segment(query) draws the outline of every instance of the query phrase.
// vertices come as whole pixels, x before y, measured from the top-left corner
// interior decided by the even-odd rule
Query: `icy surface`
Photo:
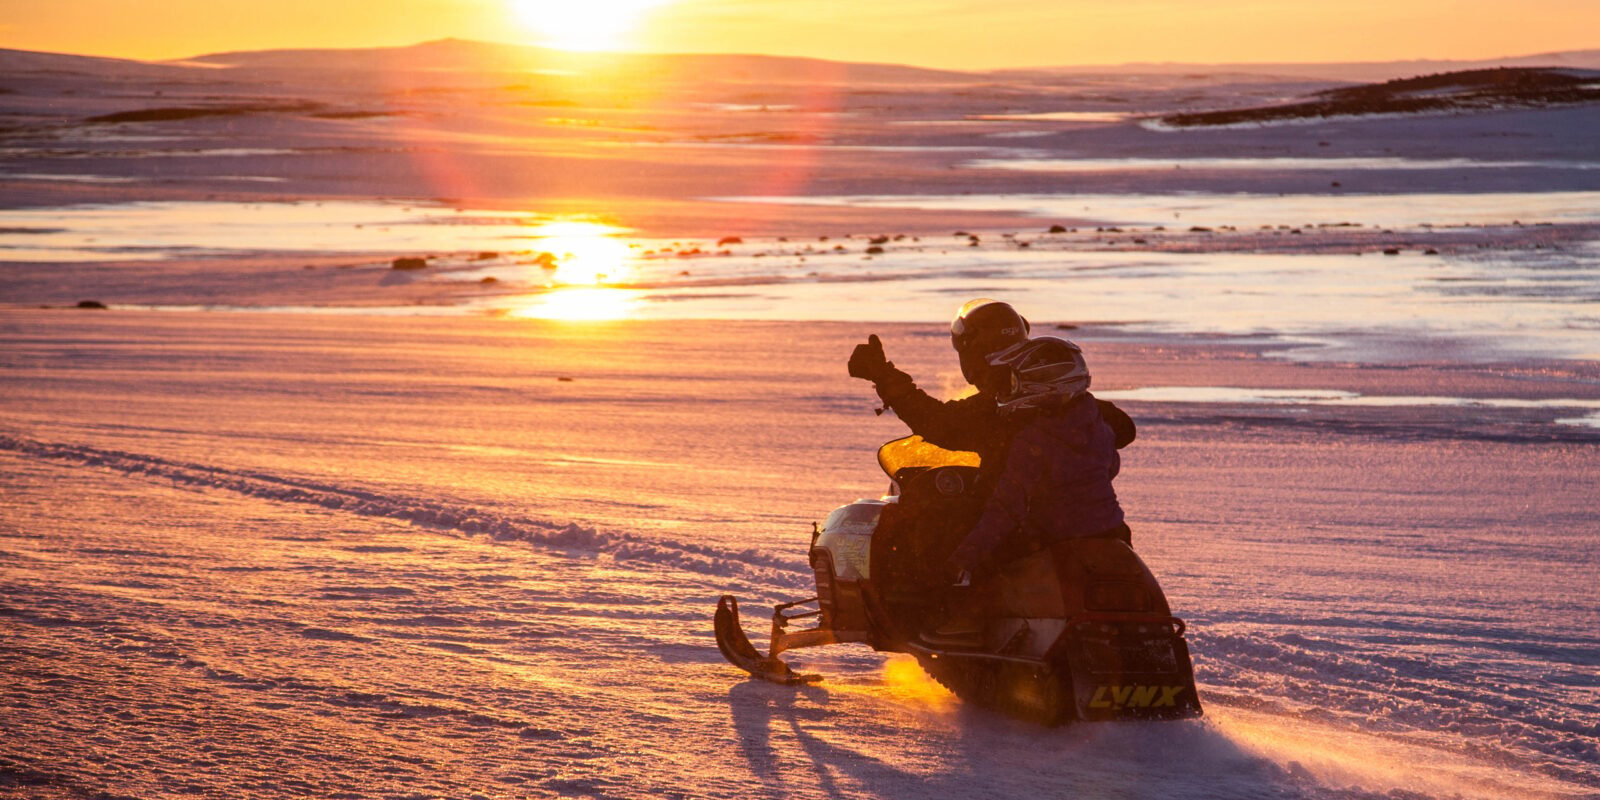
[[[1077,193],[1035,194],[875,195],[727,198],[746,202],[981,211],[1009,210],[1046,219],[1084,217],[1124,225],[1306,225],[1350,223],[1372,226],[1399,226],[1481,224],[1506,224],[1508,212],[1534,220],[1593,223],[1600,215],[1600,191],[1599,192],[1427,193],[1276,194],[1233,192],[1187,192],[1168,195]],[[1271,160],[1241,159],[1245,164],[1233,168],[1247,171],[1272,169]],[[1013,161],[1014,169],[1028,170],[1036,161]],[[1144,171],[1146,163],[1122,164],[1122,168]],[[1296,165],[1313,164],[1320,170],[1327,162],[1309,159]],[[1088,161],[1091,172],[1098,162]],[[1469,162],[1482,169],[1482,162]]]
[[[1023,297],[1078,324],[1111,324],[1131,333],[1228,335],[1298,342],[1297,358],[1412,362],[1423,349],[1448,347],[1457,361],[1550,356],[1600,360],[1599,192],[1536,194],[1321,196],[1242,195],[853,198],[785,198],[786,203],[1006,205],[1020,209],[1044,208],[1145,227],[1129,230],[1113,225],[1022,233],[728,238],[724,241],[641,237],[622,226],[534,213],[368,202],[263,203],[169,202],[0,211],[0,292],[17,303],[69,303],[88,296],[118,305],[155,309],[245,309],[398,315],[482,314],[548,318],[746,319],[932,321],[955,297]],[[428,253],[426,269],[396,272],[390,255]],[[61,263],[6,266],[5,259]]]
[[[446,42],[405,51],[403,73],[349,71],[345,54],[295,54],[293,70],[160,66],[11,53],[0,104],[0,697],[0,798],[835,798],[1600,798],[1600,612],[1596,608],[1600,458],[1599,105],[1414,118],[1351,118],[1246,130],[1150,130],[1142,120],[1176,111],[1272,104],[1329,86],[1328,80],[1245,75],[1002,74],[858,87],[703,74],[614,84],[539,73],[428,68]],[[903,430],[841,363],[868,332],[936,395],[964,390],[939,319],[975,294],[1017,299],[1037,327],[1084,343],[1096,379],[1141,425],[1118,482],[1138,547],[1187,621],[1207,717],[1200,721],[1036,729],[960,705],[908,660],[843,646],[794,656],[827,682],[797,691],[747,680],[714,650],[709,617],[718,594],[737,593],[754,627],[764,604],[806,595],[809,524],[839,504],[883,491],[872,448]],[[221,112],[193,119],[162,112],[198,105]],[[393,270],[398,256],[427,259],[424,269]]]
[[[1585,372],[1413,367],[1383,371],[1257,361],[1245,350],[1088,342],[1106,389],[1195,385],[1201,376],[1315,396],[1419,393],[1523,399],[1481,420],[1475,407],[1262,406],[1245,393],[1210,404],[1124,399],[1143,427],[1118,483],[1141,551],[1188,622],[1207,716],[1191,723],[1086,725],[1047,732],[962,706],[908,662],[851,645],[795,656],[828,681],[800,691],[747,680],[720,659],[709,634],[716,595],[734,591],[758,621],[760,604],[805,593],[808,524],[841,503],[882,490],[871,447],[900,430],[842,370],[840,356],[867,328],[849,324],[612,323],[31,311],[0,316],[0,487],[0,660],[1,792],[28,798],[129,797],[1035,797],[1584,798],[1600,793],[1600,620],[1592,600],[1598,553],[1592,498],[1600,436],[1554,422],[1563,399],[1600,400]],[[956,385],[943,337],[920,326],[879,326],[892,355],[937,390]]]

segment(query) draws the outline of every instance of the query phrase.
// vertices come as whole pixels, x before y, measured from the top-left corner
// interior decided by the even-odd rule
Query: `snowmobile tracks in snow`
[[[619,560],[661,565],[717,577],[743,577],[776,587],[795,588],[806,585],[809,578],[802,565],[754,551],[727,552],[700,545],[654,540],[622,532],[602,531],[573,522],[546,520],[389,492],[323,483],[313,480],[172,460],[156,456],[82,445],[41,441],[0,433],[0,451],[10,451],[26,457],[79,466],[105,468],[129,475],[164,479],[183,486],[220,490],[273,501],[310,505],[366,516],[400,520],[427,528],[483,536],[502,541],[517,541],[548,548],[605,553]]]

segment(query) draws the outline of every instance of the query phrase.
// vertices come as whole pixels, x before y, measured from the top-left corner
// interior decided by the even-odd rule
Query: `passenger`
[[[974,396],[941,402],[917,387],[911,377],[888,361],[876,334],[855,348],[847,365],[850,376],[872,381],[881,399],[920,437],[942,448],[977,452],[981,458],[978,485],[984,504],[978,521],[952,553],[946,566],[953,584],[960,586],[985,577],[1006,563],[1069,538],[1112,537],[1131,543],[1131,534],[1111,484],[1120,467],[1119,449],[1134,441],[1136,429],[1130,417],[1108,401],[1096,400],[1089,392],[1090,376],[1078,345],[1053,337],[1029,338],[1029,325],[1008,303],[979,298],[960,307],[950,330],[964,378],[978,390]],[[948,621],[944,627],[962,627],[959,621]]]

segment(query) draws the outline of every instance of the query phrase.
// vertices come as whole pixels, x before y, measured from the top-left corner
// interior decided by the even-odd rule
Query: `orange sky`
[[[445,37],[672,52],[764,53],[969,69],[1143,61],[1220,62],[1469,59],[1600,47],[1600,3],[1595,0],[1336,0],[857,0],[246,0],[0,0],[0,47],[154,59],[174,58],[224,50],[401,45]]]

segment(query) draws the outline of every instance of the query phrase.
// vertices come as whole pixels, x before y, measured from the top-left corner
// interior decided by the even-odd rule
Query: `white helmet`
[[[997,394],[997,404],[1003,414],[1032,409],[1059,408],[1085,394],[1089,389],[1091,377],[1079,346],[1067,340],[1051,337],[1040,337],[1018,343],[990,355],[988,361],[992,368],[1010,376],[1009,386]]]

